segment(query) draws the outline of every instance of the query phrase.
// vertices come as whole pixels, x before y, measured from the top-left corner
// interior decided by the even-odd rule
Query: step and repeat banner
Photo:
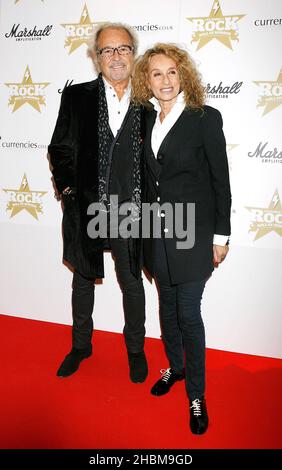
[[[95,71],[86,51],[96,25],[105,21],[123,21],[136,31],[139,39],[139,54],[156,42],[173,42],[188,50],[200,69],[206,89],[207,103],[219,109],[223,116],[232,188],[232,236],[228,258],[216,271],[208,283],[202,307],[207,331],[207,346],[213,348],[282,358],[281,316],[282,310],[282,148],[281,144],[282,100],[282,71],[281,50],[282,28],[282,1],[278,0],[166,0],[145,0],[138,2],[123,0],[1,0],[0,37],[1,70],[0,74],[1,118],[0,141],[0,222],[1,226],[0,267],[1,298],[0,313],[53,322],[71,324],[71,272],[62,264],[61,205],[55,198],[47,156],[47,147],[51,137],[64,87],[95,78]],[[122,297],[115,276],[113,261],[109,252],[106,256],[106,278],[96,288],[94,319],[96,329],[121,332],[123,327]],[[145,280],[147,312],[147,336],[160,337],[157,293],[154,285]]]

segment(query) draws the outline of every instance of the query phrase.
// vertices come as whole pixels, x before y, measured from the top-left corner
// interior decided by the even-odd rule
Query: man
[[[141,185],[141,165],[140,161],[141,123],[140,109],[130,104],[130,78],[137,47],[136,38],[128,27],[119,23],[105,23],[97,30],[89,52],[99,73],[97,80],[68,87],[64,90],[58,117],[51,143],[48,148],[53,175],[58,191],[62,196],[64,207],[63,221],[64,259],[74,267],[72,300],[73,310],[72,349],[56,372],[59,377],[66,377],[74,373],[79,367],[80,361],[92,355],[91,341],[93,332],[94,280],[104,276],[103,254],[104,240],[100,238],[90,239],[87,234],[88,217],[87,210],[91,203],[99,201],[109,208],[111,195],[117,196],[119,203],[140,201]],[[124,334],[128,355],[131,382],[137,383],[145,380],[148,372],[147,361],[144,353],[145,319],[145,296],[140,270],[140,239],[125,239],[120,237],[108,239],[115,261],[115,268],[123,295],[125,321]]]

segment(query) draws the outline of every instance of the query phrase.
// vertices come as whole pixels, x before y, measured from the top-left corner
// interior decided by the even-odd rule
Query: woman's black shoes
[[[174,372],[169,368],[165,370],[163,369],[161,370],[162,378],[157,381],[154,385],[151,390],[151,394],[156,396],[160,396],[165,394],[168,393],[173,384],[177,381],[183,380],[185,376],[184,373],[185,372],[177,373]]]
[[[190,428],[192,433],[194,434],[198,434],[199,435],[205,433],[208,427],[208,416],[207,412],[206,401],[204,397],[200,397],[202,398],[197,398],[192,401],[190,401]]]

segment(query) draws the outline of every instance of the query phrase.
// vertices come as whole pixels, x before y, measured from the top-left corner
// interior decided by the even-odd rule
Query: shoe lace
[[[192,405],[190,407],[193,411],[194,416],[201,416],[202,412],[201,406],[202,402],[201,400],[197,398],[192,401]]]
[[[169,379],[171,377],[172,373],[170,368],[166,369],[161,369],[160,371],[162,375],[162,376],[161,380],[166,383]]]

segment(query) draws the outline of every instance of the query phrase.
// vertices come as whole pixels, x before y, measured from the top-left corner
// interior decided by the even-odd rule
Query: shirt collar
[[[173,107],[177,106],[181,106],[185,105],[184,93],[183,91],[178,94],[176,102],[174,103]],[[157,110],[157,113],[160,113],[161,109],[161,108],[158,101],[155,97],[153,97],[149,100],[153,105],[156,112]]]
[[[102,76],[102,77],[104,84],[106,93],[107,92],[114,89],[113,85],[112,85],[106,80],[104,76]],[[129,81],[129,83],[126,89],[125,90],[123,97],[126,96],[130,96],[131,92],[131,81]]]

